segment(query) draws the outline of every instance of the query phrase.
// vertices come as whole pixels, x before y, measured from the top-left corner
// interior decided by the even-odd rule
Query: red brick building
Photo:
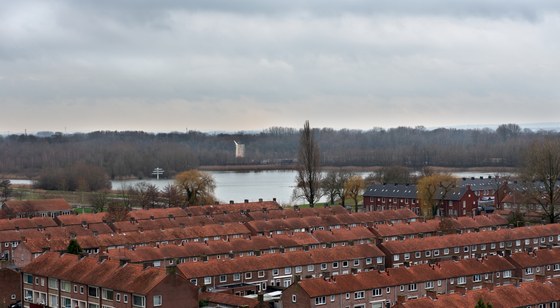
[[[123,308],[128,307],[198,307],[198,289],[192,285],[174,268],[163,269],[153,268],[145,268],[140,265],[120,263],[116,261],[56,253],[46,253],[39,257],[22,269],[24,306],[28,307],[32,304],[39,304],[54,307],[100,308],[105,307]]]

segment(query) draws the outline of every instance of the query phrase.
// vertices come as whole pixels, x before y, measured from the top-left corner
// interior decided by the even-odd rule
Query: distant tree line
[[[291,166],[297,161],[300,131],[292,128],[273,127],[258,133],[204,133],[195,131],[164,133],[149,133],[138,131],[115,132],[111,131],[101,131],[84,134],[54,134],[47,137],[39,137],[31,135],[13,135],[0,137],[0,174],[14,174],[37,177],[45,170],[56,170],[82,165],[102,168],[109,178],[130,177],[145,178],[150,176],[155,167],[163,168],[168,176],[172,177],[183,170],[205,166],[268,164],[287,164]],[[559,132],[545,131],[534,132],[514,124],[504,124],[495,129],[450,129],[442,128],[431,130],[421,127],[401,127],[389,129],[353,130],[346,129],[336,130],[330,128],[312,129],[319,147],[322,166],[385,166],[398,165],[416,169],[426,166],[463,167],[494,166],[521,166],[523,149],[527,148],[534,140],[547,136],[560,136]],[[234,140],[246,145],[246,158],[236,159],[234,153]]]

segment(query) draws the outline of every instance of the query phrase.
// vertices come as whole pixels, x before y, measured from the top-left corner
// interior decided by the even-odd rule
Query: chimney
[[[234,204],[234,200],[230,200],[229,202],[230,204]]]
[[[250,200],[246,199],[245,198],[244,203],[249,203],[249,201]]]
[[[273,200],[271,201],[276,202],[277,201],[275,197],[271,199]]]
[[[262,198],[257,199],[260,200],[258,201],[262,203],[263,201],[263,199]]]

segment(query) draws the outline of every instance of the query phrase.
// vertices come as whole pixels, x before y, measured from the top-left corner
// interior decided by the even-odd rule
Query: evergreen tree
[[[72,239],[69,244],[66,251],[67,253],[74,254],[78,255],[82,253],[82,249],[77,241],[78,240]]]

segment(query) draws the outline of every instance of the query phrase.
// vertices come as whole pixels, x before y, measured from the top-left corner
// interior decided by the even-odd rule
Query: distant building
[[[236,147],[235,152],[235,157],[237,158],[241,158],[245,157],[245,145],[234,141]]]

